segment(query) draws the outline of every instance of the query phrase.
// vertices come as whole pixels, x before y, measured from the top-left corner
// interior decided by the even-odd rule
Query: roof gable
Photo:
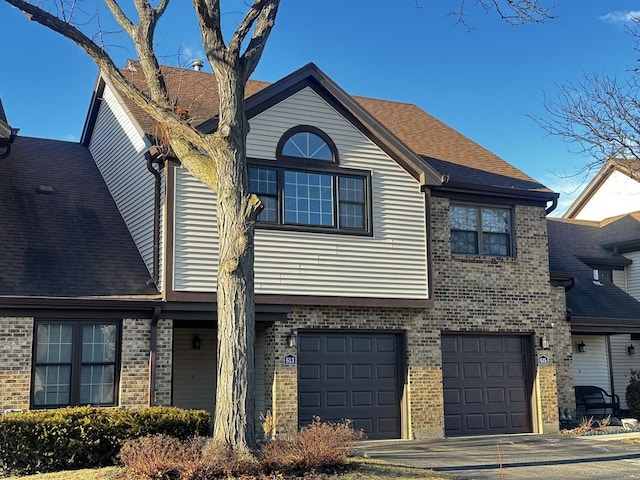
[[[424,185],[439,187],[445,182],[444,189],[458,188],[499,191],[506,195],[519,195],[532,196],[543,202],[556,199],[557,195],[532,178],[414,105],[349,95],[315,65],[310,63],[274,83],[249,80],[245,91],[247,115],[250,118],[286,97],[306,87],[310,87],[325,99],[345,117]],[[162,66],[167,85],[175,101],[188,110],[193,122],[206,132],[214,131],[217,125],[218,101],[215,76],[206,72]],[[154,122],[128,99],[122,98],[132,116],[146,134],[153,135]],[[123,73],[138,86],[144,87],[144,78],[136,62],[130,61]],[[91,123],[89,119],[82,138],[85,144],[91,134]]]
[[[606,189],[625,193],[621,190],[634,189],[640,191],[640,183],[637,179],[640,173],[640,161],[634,159],[626,160],[612,159],[605,163],[595,176],[572,203],[563,215],[563,218],[572,219],[585,219],[598,221],[608,217],[626,213],[636,210],[640,203],[629,202],[633,197],[622,199],[613,205],[609,202],[598,209],[596,204],[601,201],[598,197],[607,197]],[[636,196],[640,202],[640,196]],[[626,188],[621,185],[625,184]]]

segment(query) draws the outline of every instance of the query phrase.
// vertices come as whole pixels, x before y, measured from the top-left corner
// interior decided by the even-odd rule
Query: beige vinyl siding
[[[626,275],[626,271],[624,270],[613,270],[612,273],[612,280],[614,284],[615,285],[626,292],[628,287],[627,284]]]
[[[154,178],[147,170],[144,154],[149,147],[112,91],[106,86],[89,146],[90,151],[109,189],[146,265],[151,273],[153,266],[153,219],[154,197]]]
[[[622,410],[627,408],[625,395],[627,386],[630,380],[630,370],[636,370],[640,369],[640,342],[633,342],[629,334],[611,335],[611,355],[615,392],[619,396]],[[637,353],[629,356],[627,347],[633,343]]]
[[[216,364],[217,338],[215,329],[174,328],[173,381],[173,405],[183,408],[208,410],[213,416],[215,408],[216,382]],[[201,350],[192,350],[192,340],[196,334],[201,338]]]
[[[628,293],[637,300],[640,301],[640,252],[630,252],[623,255],[632,260],[631,264],[625,267],[627,293]]]
[[[173,381],[173,405],[183,408],[208,410],[214,416],[217,375],[217,362],[216,358],[217,344],[217,330],[201,328],[174,328]],[[266,328],[264,324],[258,323],[256,327],[255,354],[255,427],[259,438],[263,435],[260,414],[264,414],[266,410],[265,400],[266,366]],[[201,350],[192,350],[192,340],[197,334],[201,341]]]
[[[600,387],[610,393],[611,389],[609,371],[609,358],[607,348],[606,336],[602,335],[572,335],[573,359],[574,385],[592,385]],[[582,341],[586,346],[586,351],[582,353],[578,352],[577,345]]]
[[[373,237],[257,229],[255,243],[256,292],[260,294],[277,294],[398,298],[427,298],[425,200],[417,181],[310,89],[306,88],[252,119],[248,143],[248,157],[274,160],[277,142],[289,128],[302,124],[316,126],[330,136],[337,146],[341,166],[372,172]],[[217,240],[215,229],[215,196],[183,170],[179,170],[177,176],[175,275],[174,284],[177,291],[215,291]]]

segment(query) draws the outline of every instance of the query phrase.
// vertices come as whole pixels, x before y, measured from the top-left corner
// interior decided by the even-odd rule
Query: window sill
[[[493,256],[475,255],[459,254],[451,253],[451,259],[459,262],[466,263],[475,263],[492,264],[492,265],[504,263],[513,263],[517,262],[517,258],[512,256]]]

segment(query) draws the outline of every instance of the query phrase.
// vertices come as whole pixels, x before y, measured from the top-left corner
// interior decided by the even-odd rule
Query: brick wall
[[[122,330],[122,346],[120,388],[119,405],[129,407],[144,407],[149,405],[149,356],[151,323],[150,319],[124,319]],[[171,397],[172,325],[172,320],[163,320],[158,322],[157,339],[156,368],[156,405],[171,405]]]
[[[28,409],[30,404],[31,364],[33,331],[33,318],[23,317],[0,317],[0,411],[8,409]]]
[[[517,333],[529,336],[535,352],[536,401],[532,403],[536,431],[549,432],[558,430],[558,392],[562,401],[571,399],[571,357],[569,324],[565,321],[563,294],[549,284],[545,210],[540,207],[519,206],[515,208],[515,242],[517,255],[513,258],[492,258],[452,255],[450,251],[449,204],[448,199],[432,198],[431,202],[432,242],[432,275],[434,307],[428,310],[332,307],[294,307],[286,322],[274,323],[268,331],[267,384],[274,389],[265,402],[277,413],[284,432],[294,429],[297,423],[297,369],[283,365],[282,359],[286,351],[283,338],[292,327],[304,329],[332,329],[401,330],[405,332],[407,347],[407,382],[403,393],[406,407],[406,436],[413,438],[441,437],[444,433],[441,357],[441,332]],[[550,348],[542,349],[539,342],[542,335],[549,340]],[[537,366],[541,354],[549,359],[549,366]]]

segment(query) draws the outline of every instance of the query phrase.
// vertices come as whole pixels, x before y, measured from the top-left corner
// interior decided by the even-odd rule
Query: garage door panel
[[[352,352],[355,353],[372,353],[372,338],[351,338]]]
[[[456,379],[460,378],[460,370],[458,364],[448,363],[443,363],[442,369],[443,371],[443,379],[451,378],[452,379]]]
[[[482,365],[476,362],[472,363],[462,363],[463,379],[478,379],[482,378]]]
[[[321,392],[305,392],[299,394],[298,399],[300,406],[304,408],[311,408],[315,409],[321,407]]]
[[[481,353],[481,349],[480,340],[477,338],[468,337],[462,339],[461,346],[462,346],[461,351],[464,353]]]
[[[457,389],[445,388],[444,391],[444,402],[452,406],[461,404],[461,393],[460,395],[461,390]]]
[[[389,390],[387,391],[378,391],[376,396],[377,400],[377,406],[393,406],[398,405],[399,401],[397,393],[397,390]]]
[[[325,378],[330,381],[333,380],[347,380],[347,366],[343,364],[336,365],[334,364],[330,364],[325,366]]]
[[[370,380],[372,377],[372,365],[368,364],[352,364],[351,367],[351,378],[355,380],[360,379]]]
[[[445,414],[445,432],[447,436],[508,433],[522,433],[531,432],[530,397],[529,393],[532,387],[532,379],[526,376],[524,347],[527,337],[520,336],[480,335],[446,335],[442,337],[443,351],[443,387]],[[463,372],[462,376],[456,375],[459,371]]]
[[[486,354],[499,353],[503,353],[503,343],[501,338],[487,338],[484,342],[484,350]]]
[[[503,413],[499,413],[495,414],[487,414],[488,427],[491,429],[499,429],[503,430],[507,429],[508,422],[507,421],[507,415]]]
[[[520,364],[510,363],[507,366],[507,370],[509,378],[513,379],[517,378],[524,379],[525,378],[524,365]]]
[[[383,337],[381,338],[376,338],[376,351],[379,353],[387,353],[396,354],[398,349],[397,340],[393,337]]]
[[[338,392],[327,392],[325,397],[326,399],[326,403],[327,408],[333,408],[337,407],[344,408],[348,406],[347,399],[347,394],[343,390]]]
[[[297,341],[299,352],[320,352],[321,345],[320,344],[321,340],[319,336],[306,336],[304,337],[300,337]]]
[[[483,393],[482,389],[478,388],[464,388],[464,401],[465,405],[476,404],[483,404]]]
[[[299,366],[299,375],[300,379],[307,380],[317,380],[317,381],[321,380],[321,369],[320,365],[314,364],[309,365],[303,365]]]
[[[343,353],[347,351],[347,341],[346,337],[340,336],[341,337],[335,336],[337,337],[327,338],[325,339],[326,345],[326,352],[341,352]]]
[[[506,400],[507,396],[504,388],[486,388],[486,395],[487,403],[492,404],[498,403],[500,404],[504,404]]]
[[[376,364],[377,379],[396,380],[397,378],[397,369],[395,364]]]
[[[310,422],[317,415],[324,421],[339,421],[351,418],[355,427],[363,429],[370,439],[401,438],[400,389],[398,361],[399,339],[398,334],[387,334],[346,332],[306,333],[299,334],[300,344],[309,344],[314,348],[306,351],[299,349],[298,354],[299,422],[301,426]],[[320,339],[319,343],[304,341],[307,335]],[[319,352],[313,349],[319,344]],[[318,379],[318,367],[322,375]]]
[[[373,407],[373,393],[370,391],[357,391],[352,393],[352,403],[354,407]]]
[[[505,375],[504,374],[504,364],[500,363],[485,363],[485,374],[487,379],[503,379]]]

